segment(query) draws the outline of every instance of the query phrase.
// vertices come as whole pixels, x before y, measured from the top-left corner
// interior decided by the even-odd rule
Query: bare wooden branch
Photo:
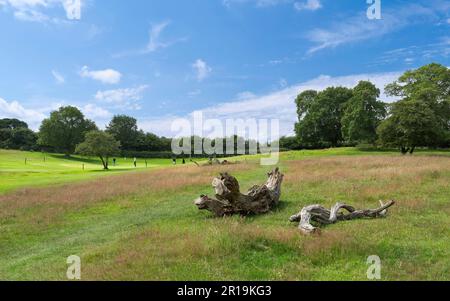
[[[385,217],[389,208],[395,204],[395,201],[389,201],[386,205],[380,200],[380,207],[376,209],[357,210],[353,207],[342,203],[338,203],[329,210],[320,205],[312,205],[305,207],[297,214],[290,217],[290,222],[299,222],[299,228],[302,233],[309,234],[316,232],[319,228],[312,225],[313,222],[319,226],[331,224],[342,221],[365,218],[376,218]],[[348,213],[341,212],[342,209],[346,210]]]
[[[236,214],[244,215],[259,214],[267,213],[277,205],[278,205],[281,194],[281,185],[284,177],[277,167],[276,169],[269,173],[267,182],[261,186],[255,186],[250,189],[247,194],[240,193],[240,185],[236,178],[226,173],[220,174],[220,177],[213,179],[212,185],[215,191],[215,199],[203,195],[195,201],[195,205],[201,210],[206,210],[210,211],[219,217]]]

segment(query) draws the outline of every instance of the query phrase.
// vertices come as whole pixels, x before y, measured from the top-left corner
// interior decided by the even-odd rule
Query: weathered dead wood
[[[281,186],[284,176],[277,168],[269,173],[267,182],[261,186],[255,186],[250,189],[247,194],[241,194],[239,183],[236,178],[225,172],[213,180],[212,185],[215,190],[215,199],[203,195],[195,201],[195,205],[201,210],[207,210],[212,212],[215,216],[219,217],[237,214],[243,215],[260,214],[267,213],[279,203],[281,192]]]
[[[316,232],[319,228],[312,225],[313,222],[319,226],[331,224],[342,221],[365,218],[376,218],[385,217],[389,208],[395,204],[395,201],[389,201],[386,205],[380,200],[380,207],[376,209],[357,210],[353,207],[342,203],[338,203],[329,210],[319,205],[312,205],[305,207],[297,214],[290,217],[290,222],[299,222],[299,228],[302,233],[309,234]],[[346,214],[339,211],[344,208],[348,213]]]

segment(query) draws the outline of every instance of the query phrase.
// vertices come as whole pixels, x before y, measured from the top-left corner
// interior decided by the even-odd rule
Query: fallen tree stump
[[[212,185],[215,190],[215,195],[216,199],[210,198],[205,194],[195,201],[195,205],[201,210],[208,210],[218,217],[228,216],[236,214],[244,215],[261,214],[266,213],[278,205],[281,193],[281,186],[284,176],[277,168],[269,173],[267,182],[261,186],[255,186],[250,189],[247,194],[241,194],[239,183],[236,178],[225,172],[213,180]]]
[[[375,209],[357,210],[353,207],[342,203],[338,203],[329,210],[319,205],[312,205],[305,207],[297,214],[290,217],[290,222],[299,222],[299,228],[302,233],[307,234],[311,234],[317,231],[318,227],[312,226],[312,221],[319,226],[333,224],[337,222],[365,218],[375,218],[386,217],[388,208],[389,208],[395,204],[395,201],[390,201],[386,204],[380,201],[381,208]],[[347,214],[340,212],[341,208],[349,212]]]

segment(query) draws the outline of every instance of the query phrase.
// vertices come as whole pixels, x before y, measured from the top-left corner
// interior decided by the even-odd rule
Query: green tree
[[[345,105],[341,122],[343,138],[350,143],[363,142],[374,143],[376,140],[376,130],[380,123],[386,116],[386,104],[377,100],[380,96],[380,90],[369,81],[361,81],[353,90],[353,95]]]
[[[76,153],[82,155],[91,156],[95,156],[99,157],[102,163],[105,170],[109,170],[109,158],[120,153],[120,144],[112,135],[102,131],[95,130],[87,133],[86,136],[85,141],[76,147]]]
[[[279,138],[279,146],[281,150],[295,150],[300,148],[300,145],[297,137],[293,136],[284,136]]]
[[[298,110],[299,120],[295,127],[296,133],[302,145],[313,147],[318,147],[339,146],[343,141],[341,127],[341,121],[344,104],[352,97],[353,93],[351,89],[340,87],[331,87],[319,92],[310,90],[302,93],[297,97],[296,102]]]
[[[413,153],[416,147],[423,146],[435,146],[442,138],[443,132],[440,124],[433,111],[425,102],[418,100],[403,100],[394,104],[389,118],[382,122],[378,129],[379,140],[382,145],[390,147],[398,147],[403,154],[409,153]]]
[[[137,124],[137,120],[135,118],[124,115],[118,115],[113,117],[112,121],[109,124],[106,131],[112,135],[117,140],[121,143],[121,150],[136,150],[138,144],[139,132]]]
[[[44,120],[40,128],[38,142],[40,145],[53,147],[57,151],[63,152],[68,156],[74,153],[76,145],[83,141],[86,133],[93,130],[96,130],[97,128],[94,122],[85,118],[82,112],[78,108],[71,106],[62,107],[50,114],[50,118]]]
[[[33,131],[29,129],[27,124],[25,122],[15,119],[0,119],[0,148],[13,149],[27,150],[31,150],[36,148],[37,135]]]
[[[423,124],[431,128],[423,129],[419,132],[423,134],[422,139],[419,145],[424,146],[437,146],[450,144],[450,70],[445,66],[433,63],[417,69],[405,72],[398,80],[386,86],[386,93],[392,96],[401,97],[400,105],[394,105],[398,108],[392,112],[393,117],[398,117],[399,111],[404,113],[408,104],[417,104],[420,108],[433,115],[433,122],[424,119]],[[411,120],[411,126],[417,124],[418,120]],[[406,120],[403,123],[403,130],[406,130]],[[381,139],[382,142],[387,139]],[[413,109],[409,109],[410,113]],[[417,110],[417,114],[421,113]],[[419,144],[419,141],[414,142]]]
[[[27,123],[24,122],[17,119],[12,119],[6,118],[4,119],[0,119],[0,129],[9,129],[24,128],[28,128],[28,127]]]

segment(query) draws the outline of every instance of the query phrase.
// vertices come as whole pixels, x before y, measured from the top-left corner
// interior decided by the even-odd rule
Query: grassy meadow
[[[208,212],[199,211],[192,203],[200,194],[213,195],[211,181],[219,172],[228,171],[240,181],[242,191],[265,181],[269,167],[260,166],[256,156],[238,157],[239,165],[198,167],[194,165],[172,166],[170,160],[149,160],[149,167],[134,169],[132,162],[121,159],[111,172],[102,172],[98,160],[47,155],[43,163],[43,154],[0,151],[0,280],[66,280],[67,256],[78,255],[82,259],[82,280],[367,280],[367,256],[377,255],[382,259],[382,280],[450,280],[450,151],[420,152],[412,156],[402,156],[394,152],[362,152],[352,147],[332,150],[287,152],[282,154],[279,166],[285,175],[280,206],[273,212],[262,216],[215,218]],[[320,203],[329,208],[338,201],[344,201],[358,208],[376,208],[380,199],[397,201],[386,219],[348,221],[325,227],[319,235],[304,236],[287,219],[306,205]],[[30,160],[24,165],[24,156]],[[86,164],[83,172],[81,163]]]

